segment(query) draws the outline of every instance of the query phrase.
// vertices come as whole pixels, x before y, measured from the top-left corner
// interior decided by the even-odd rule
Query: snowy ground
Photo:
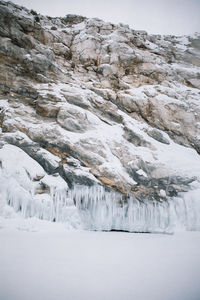
[[[47,222],[37,230],[37,225],[25,222],[18,227],[14,226],[5,226],[0,229],[0,300],[7,300],[116,300],[200,300],[200,232],[180,232],[173,235],[147,234],[137,234],[118,232],[94,232],[75,230],[68,230],[61,224],[52,223],[49,227]]]

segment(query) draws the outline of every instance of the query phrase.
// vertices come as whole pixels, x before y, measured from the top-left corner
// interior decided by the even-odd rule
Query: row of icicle
[[[37,217],[41,219],[58,222],[69,222],[75,211],[78,211],[80,217],[84,228],[90,230],[103,230],[107,231],[114,230],[118,230],[134,232],[172,232],[176,228],[183,228],[187,230],[200,230],[200,208],[199,201],[195,199],[173,198],[166,201],[139,201],[133,197],[124,197],[120,194],[114,191],[107,191],[104,187],[97,185],[91,187],[75,185],[72,190],[57,190],[54,186],[50,190],[50,196],[46,195],[34,195],[34,191],[29,192],[24,190],[10,182],[7,189],[4,192],[4,196],[8,205],[12,206],[16,212],[20,210],[24,217]]]

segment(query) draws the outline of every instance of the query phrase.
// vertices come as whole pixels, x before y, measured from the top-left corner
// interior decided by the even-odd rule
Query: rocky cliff
[[[2,152],[10,144],[19,148],[40,165],[46,173],[55,178],[63,178],[69,188],[77,184],[87,187],[99,185],[121,193],[121,202],[126,201],[128,195],[140,202],[152,202],[165,203],[174,197],[183,197],[200,188],[200,35],[179,37],[171,36],[149,35],[143,31],[136,31],[123,24],[118,25],[107,23],[95,18],[91,19],[75,15],[67,15],[63,18],[53,18],[39,14],[9,2],[0,1],[0,145]],[[40,183],[40,189],[35,189],[34,193],[46,194],[45,185]],[[4,170],[5,166],[2,159],[0,168]],[[42,177],[37,179],[33,176],[32,181],[40,181]]]

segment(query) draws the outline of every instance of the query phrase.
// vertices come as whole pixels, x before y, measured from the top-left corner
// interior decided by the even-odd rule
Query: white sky
[[[51,16],[64,16],[67,14],[79,14],[88,17],[97,17],[109,22],[129,24],[132,29],[146,30],[149,33],[184,35],[196,32],[200,32],[200,0],[33,0],[13,0],[13,2],[31,9],[31,8],[43,14]]]

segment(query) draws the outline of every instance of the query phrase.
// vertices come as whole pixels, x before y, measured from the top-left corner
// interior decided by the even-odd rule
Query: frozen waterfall
[[[21,212],[21,214],[24,218],[35,217],[42,219],[51,221],[62,222],[71,221],[70,219],[77,210],[71,198],[68,197],[68,193],[67,189],[58,189],[54,186],[50,187],[50,194],[34,194],[34,190],[28,191],[18,184],[18,183],[14,178],[6,179],[6,184],[1,182],[1,190],[0,194],[1,210],[3,209],[3,204],[13,207],[15,212]]]
[[[200,202],[197,196],[197,192],[189,193],[186,197],[169,199],[166,201],[140,201],[133,197],[132,196],[126,197],[114,191],[107,191],[101,186],[85,187],[76,185],[71,193],[78,209],[80,213],[81,219],[86,229],[95,230],[104,230],[108,231],[113,230],[119,230],[133,232],[172,232],[176,229],[196,230],[200,230]]]
[[[6,207],[13,207],[13,210],[25,218],[36,217],[43,220],[48,220],[54,222],[63,222],[74,228],[78,228],[82,227],[89,230],[120,230],[134,232],[172,232],[177,229],[192,230],[200,230],[200,187],[199,182],[188,192],[180,194],[180,197],[157,201],[138,200],[132,196],[125,196],[113,190],[111,190],[100,185],[88,186],[75,185],[72,189],[69,189],[67,183],[58,175],[48,175],[40,165],[19,148],[11,145],[5,145],[0,151],[0,216],[6,216]]]
[[[172,232],[177,229],[196,230],[200,230],[200,205],[198,199],[194,196],[180,198],[168,199],[168,201],[140,201],[131,196],[126,197],[114,191],[107,190],[103,187],[98,185],[90,187],[77,185],[72,189],[58,189],[54,187],[50,187],[50,194],[34,194],[34,190],[27,191],[22,187],[12,178],[6,179],[5,189],[1,189],[1,197],[7,205],[12,206],[16,212],[20,212],[24,218],[34,217],[55,222],[67,222],[76,227],[77,222],[81,222],[84,229],[91,230],[105,230],[103,231],[117,230],[133,232],[160,232],[167,233]]]

